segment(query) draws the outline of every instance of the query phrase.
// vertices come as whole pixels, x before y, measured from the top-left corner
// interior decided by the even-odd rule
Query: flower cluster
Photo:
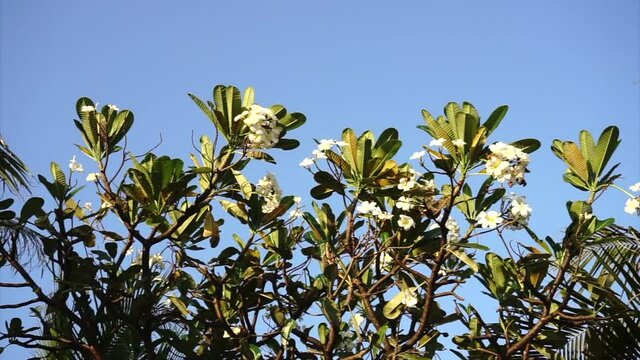
[[[485,172],[495,178],[500,182],[508,181],[511,186],[514,182],[527,185],[524,179],[526,168],[529,163],[529,156],[520,149],[508,144],[502,142],[498,142],[489,146],[490,153],[487,160]]]
[[[256,193],[261,196],[262,196],[265,202],[262,206],[262,212],[266,214],[270,213],[278,207],[282,196],[282,191],[280,187],[274,174],[270,173],[266,173],[268,174],[259,180],[256,186]]]
[[[347,143],[343,141],[339,141],[331,139],[323,139],[318,142],[317,148],[312,151],[312,157],[308,157],[302,160],[299,165],[307,169],[311,167],[317,160],[322,159],[326,159],[327,157],[325,152],[333,148],[333,146],[343,147],[347,145]]]
[[[527,225],[530,217],[532,213],[532,208],[527,204],[525,196],[519,196],[514,194],[510,197],[511,199],[510,208],[508,214],[509,228],[514,229],[520,229]]]
[[[459,226],[453,217],[449,217],[446,222],[445,225],[448,231],[447,236],[447,241],[451,242],[455,242],[459,240],[460,238],[460,230]]]
[[[628,199],[626,200],[624,211],[629,214],[635,214],[640,215],[640,196],[636,196]],[[640,182],[637,183],[629,187],[630,190],[634,192],[640,192]]]
[[[371,216],[376,218],[381,221],[391,220],[392,216],[390,213],[382,211],[376,203],[368,201],[364,201],[355,209],[363,216]]]
[[[282,126],[278,124],[278,119],[270,109],[262,107],[259,105],[255,104],[250,106],[240,114],[235,117],[233,121],[243,121],[244,125],[249,128],[249,132],[247,138],[252,148],[265,149],[271,148],[277,144],[283,130]]]

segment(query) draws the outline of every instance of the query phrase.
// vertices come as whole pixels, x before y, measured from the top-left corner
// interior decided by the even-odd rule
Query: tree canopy
[[[596,140],[588,131],[580,131],[578,141],[554,140],[550,150],[568,166],[561,179],[583,192],[584,198],[567,201],[568,222],[561,239],[539,234],[528,224],[533,211],[526,198],[514,192],[529,181],[529,164],[542,144],[536,139],[494,139],[494,131],[502,125],[509,107],[500,105],[484,121],[472,103],[448,103],[439,117],[422,109],[424,146],[406,162],[395,157],[402,145],[397,129],[389,128],[378,134],[344,129],[339,139],[316,139],[317,149],[300,163],[314,180],[311,203],[283,192],[274,173],[250,182],[245,171],[254,162],[276,163],[278,152],[292,150],[301,144],[292,134],[307,118],[280,105],[260,106],[251,87],[241,93],[236,87],[217,85],[210,101],[188,94],[212,125],[214,136],[201,136],[198,148],[182,160],[153,152],[135,155],[127,150],[127,135],[134,127],[134,113],[110,104],[100,108],[88,97],[76,102],[79,149],[99,171],[87,173],[79,157],[73,156],[68,167],[52,162],[50,175],[37,175],[55,206],[47,209],[43,198],[32,197],[15,204],[11,196],[0,202],[0,266],[16,273],[11,282],[0,283],[2,289],[25,288],[32,296],[1,305],[0,309],[23,309],[24,316],[11,319],[0,331],[0,346],[20,346],[41,359],[205,359],[216,358],[281,359],[429,359],[447,355],[467,359],[569,359],[632,358],[640,356],[640,318],[639,231],[594,214],[593,205],[612,188],[628,194],[625,210],[632,216],[640,214],[640,184],[620,186],[613,155],[620,141],[617,127],[606,127]],[[25,165],[3,145],[0,149],[0,178],[12,191],[28,185]],[[481,289],[483,301],[491,301],[496,314],[480,313],[474,299],[461,297],[458,289],[471,286]],[[102,202],[95,206],[77,201],[83,192],[95,192]],[[516,233],[517,243],[504,240],[508,232]],[[46,277],[34,276],[33,266],[45,271]]]

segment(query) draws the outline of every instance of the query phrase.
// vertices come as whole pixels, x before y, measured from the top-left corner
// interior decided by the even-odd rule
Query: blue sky
[[[558,236],[567,219],[564,202],[585,197],[560,180],[565,167],[548,151],[553,138],[576,139],[581,128],[597,134],[608,125],[619,125],[623,141],[614,158],[624,176],[619,185],[626,187],[640,180],[640,110],[639,5],[638,1],[525,2],[502,1],[396,2],[366,1],[249,1],[239,2],[205,1],[175,2],[163,1],[50,1],[1,1],[0,78],[0,133],[35,173],[47,173],[50,160],[65,164],[76,153],[89,171],[93,169],[72,144],[82,141],[73,124],[75,100],[85,95],[102,104],[112,103],[133,110],[137,118],[128,140],[133,153],[142,153],[164,139],[157,152],[185,158],[191,151],[191,139],[214,130],[185,94],[191,92],[208,99],[215,84],[256,87],[257,102],[264,105],[279,103],[307,115],[308,123],[293,134],[304,143],[297,151],[278,154],[278,167],[253,167],[248,175],[254,181],[267,170],[276,172],[286,193],[307,195],[313,180],[296,164],[314,148],[313,138],[338,137],[344,127],[380,132],[387,127],[397,127],[405,144],[398,156],[405,158],[431,139],[418,129],[422,107],[437,115],[448,101],[471,101],[485,117],[500,104],[508,104],[511,110],[492,140],[509,141],[531,136],[542,140],[543,148],[533,156],[529,185],[523,190],[534,207],[533,225],[540,233]],[[596,206],[596,214],[615,216],[621,224],[639,225],[638,218],[623,214],[624,194],[612,191]]]

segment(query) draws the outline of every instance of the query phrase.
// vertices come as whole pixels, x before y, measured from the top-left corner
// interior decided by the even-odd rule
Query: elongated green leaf
[[[253,87],[249,87],[245,90],[242,103],[242,107],[247,108],[255,103],[255,91]]]
[[[487,136],[489,136],[498,126],[509,110],[507,105],[502,105],[495,109],[489,117],[489,118],[481,125],[487,129]]]
[[[586,161],[580,150],[576,144],[570,141],[566,141],[562,143],[562,148],[564,160],[572,171],[584,181],[588,181],[588,171]]]
[[[614,126],[610,126],[605,129],[600,136],[594,152],[593,166],[595,174],[600,175],[604,169],[620,142],[619,138],[619,132],[618,128]]]

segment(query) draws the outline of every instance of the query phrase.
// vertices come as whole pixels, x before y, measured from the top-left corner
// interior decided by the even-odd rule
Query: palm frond
[[[17,194],[22,189],[29,191],[29,171],[27,167],[18,156],[11,151],[5,141],[0,136],[0,182],[9,189],[12,193]]]

